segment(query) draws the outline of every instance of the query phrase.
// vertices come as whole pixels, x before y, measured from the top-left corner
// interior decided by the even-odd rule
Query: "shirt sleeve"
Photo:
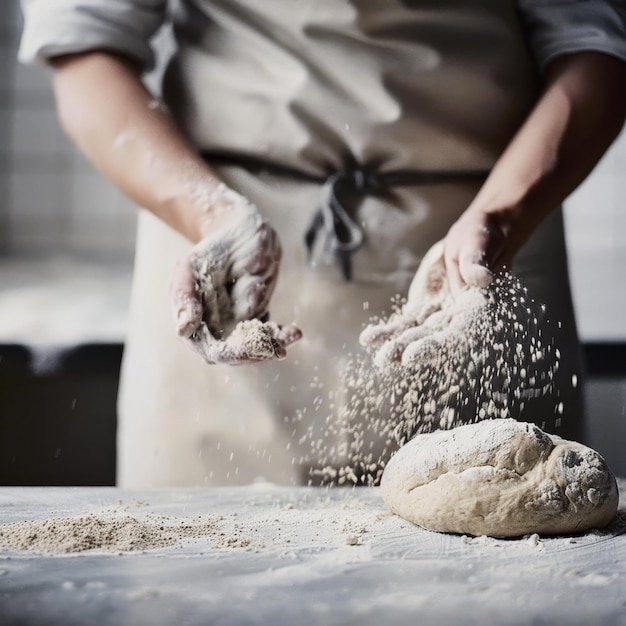
[[[584,51],[596,51],[615,56],[626,61],[626,0],[518,0],[518,7],[529,36],[530,45],[539,65],[543,69],[552,60],[561,55]]]
[[[103,49],[119,53],[138,61],[145,70],[153,68],[155,58],[149,40],[164,22],[166,13],[166,0],[22,0],[24,23],[18,56],[19,60],[26,63],[45,63],[54,56]]]

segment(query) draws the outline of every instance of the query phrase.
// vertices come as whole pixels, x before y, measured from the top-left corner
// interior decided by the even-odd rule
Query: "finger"
[[[187,258],[185,257],[176,263],[170,283],[170,300],[174,315],[177,331],[180,336],[189,337],[201,325],[203,314],[203,307],[201,298],[196,289],[196,282],[192,267]]]
[[[411,339],[416,340],[421,336],[424,330],[420,328],[411,328],[401,335],[404,339],[400,341],[396,338],[383,343],[374,356],[373,361],[375,366],[382,369],[391,364],[396,363],[401,361],[403,353],[407,346],[411,343]]]
[[[463,283],[470,286],[485,289],[493,282],[494,275],[487,267],[484,260],[484,253],[480,252],[472,252],[474,253],[460,255],[459,264],[459,272]]]
[[[401,361],[403,354],[408,347],[415,342],[421,340],[433,333],[433,329],[423,326],[410,328],[399,336],[388,343],[384,354],[386,359],[397,362]]]
[[[265,223],[261,229],[259,229],[257,236],[258,238],[259,254],[251,256],[246,268],[249,273],[260,275],[265,275],[271,271],[275,271],[274,266],[280,263],[282,256],[282,249],[277,234],[269,224]]]
[[[373,346],[380,345],[406,330],[408,328],[413,325],[413,321],[402,316],[398,315],[397,317],[393,318],[389,321],[378,324],[373,324],[369,325],[360,333],[359,340],[360,345],[365,346]]]
[[[411,343],[404,351],[402,355],[401,363],[403,367],[414,367],[420,363],[436,361],[439,357],[441,350],[441,345],[432,334],[418,341]]]
[[[480,288],[485,289],[491,284],[495,276],[488,268],[478,264],[470,264],[466,266],[461,265],[461,274],[464,281],[467,285]]]
[[[452,294],[456,295],[462,290],[464,283],[460,270],[458,258],[451,254],[446,253],[445,258],[445,262],[446,272]]]
[[[284,327],[279,327],[279,331],[276,338],[282,347],[287,347],[294,343],[302,338],[303,334],[300,328],[294,325],[296,324],[292,324]]]
[[[273,292],[274,280],[265,280],[261,277],[250,275],[245,275],[238,279],[231,291],[232,311],[236,320],[245,320],[260,316],[267,310],[271,294]]]
[[[263,223],[260,227],[239,241],[232,251],[233,263],[230,271],[232,276],[236,279],[246,274],[264,275],[280,262],[282,251],[276,233],[267,223]]]
[[[438,241],[427,251],[422,260],[408,290],[407,299],[410,302],[414,300],[422,301],[426,298],[432,297],[446,287],[445,283],[446,271],[444,259],[444,241]]]

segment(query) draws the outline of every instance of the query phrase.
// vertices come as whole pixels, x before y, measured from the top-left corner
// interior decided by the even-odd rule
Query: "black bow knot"
[[[341,197],[347,192],[356,192],[363,195],[374,195],[380,192],[382,188],[381,179],[373,172],[362,169],[356,169],[337,172],[328,177],[322,186],[321,191],[320,206],[313,216],[305,234],[305,243],[307,248],[309,259],[313,258],[315,245],[321,235],[323,251],[336,255],[340,263],[344,277],[349,282],[352,277],[352,269],[351,256],[362,246],[364,239],[364,233],[362,228],[349,213],[345,206],[345,198]]]

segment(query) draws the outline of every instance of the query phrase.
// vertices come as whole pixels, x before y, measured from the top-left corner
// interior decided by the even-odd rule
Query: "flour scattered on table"
[[[390,520],[386,516],[381,523],[379,507],[364,508],[352,499],[348,491],[342,499],[341,506],[335,509],[323,490],[318,497],[305,496],[295,501],[279,502],[260,496],[243,504],[247,513],[241,516],[239,508],[226,513],[178,517],[139,512],[150,505],[140,502],[128,506],[120,501],[116,507],[75,516],[57,517],[0,524],[0,550],[7,550],[50,555],[80,553],[91,551],[119,553],[133,553],[159,549],[192,548],[197,553],[214,550],[241,550],[254,553],[275,550],[279,558],[292,558],[296,549],[319,551],[347,545],[360,546],[373,528]],[[302,544],[302,535],[308,536]]]
[[[214,536],[219,518],[208,516],[175,524],[169,523],[165,517],[150,517],[145,520],[139,520],[132,516],[113,514],[89,514],[72,517],[62,517],[9,523],[0,525],[0,549],[4,549],[49,554],[66,554],[95,550],[117,552],[134,552],[174,546],[185,540]]]

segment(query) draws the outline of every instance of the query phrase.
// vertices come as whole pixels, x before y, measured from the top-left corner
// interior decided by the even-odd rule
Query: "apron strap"
[[[349,282],[352,278],[352,257],[363,244],[365,236],[362,228],[348,212],[342,200],[342,195],[347,192],[373,196],[395,187],[481,181],[488,177],[488,170],[400,170],[380,172],[361,167],[337,171],[326,176],[319,176],[291,167],[266,161],[253,157],[214,152],[200,152],[208,165],[240,167],[253,174],[265,173],[298,181],[321,184],[319,207],[313,215],[305,232],[304,239],[309,265],[313,260],[315,245],[321,239],[323,251],[337,257],[345,280]]]

